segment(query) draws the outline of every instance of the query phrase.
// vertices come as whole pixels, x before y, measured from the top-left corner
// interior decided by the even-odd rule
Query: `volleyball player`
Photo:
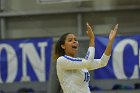
[[[57,62],[56,68],[57,70],[57,74],[59,81],[64,93],[91,93],[88,86],[89,81],[90,77],[89,72],[87,71],[91,70],[98,69],[107,65],[109,59],[111,54],[112,49],[112,45],[114,41],[118,28],[118,23],[114,28],[111,32],[110,31],[108,43],[106,48],[105,51],[100,59],[94,59],[95,51],[95,42],[94,44],[95,39],[94,32],[89,24],[87,22],[87,35],[89,38],[89,47],[86,55],[85,58],[75,58],[75,55],[78,51],[79,44],[77,40],[75,35],[71,33],[67,33],[61,36],[59,40],[57,41],[55,49],[55,53],[57,56],[58,57]]]

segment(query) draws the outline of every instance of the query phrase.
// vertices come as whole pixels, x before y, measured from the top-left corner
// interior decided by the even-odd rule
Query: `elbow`
[[[109,62],[102,62],[101,65],[103,67],[107,66],[107,63]]]
[[[87,61],[92,64],[92,63],[94,60],[94,58],[89,58]]]

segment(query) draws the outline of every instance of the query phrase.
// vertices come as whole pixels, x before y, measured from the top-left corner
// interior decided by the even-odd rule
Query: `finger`
[[[117,31],[118,29],[118,24],[116,24],[114,28],[114,31]]]
[[[88,22],[86,23],[87,27],[87,32],[89,30],[89,26]]]
[[[89,37],[89,31],[86,31],[86,32]]]
[[[90,27],[89,23],[88,22],[86,23],[88,27]]]
[[[89,25],[87,21],[86,25],[88,26]]]
[[[115,38],[116,35],[116,31],[114,30],[113,29],[111,33]]]
[[[85,32],[88,34],[88,31]]]
[[[92,29],[88,22],[86,23],[87,25],[88,30],[92,30]]]
[[[86,24],[88,28],[89,26],[88,21]]]
[[[110,34],[113,34],[113,31],[115,30],[111,30]]]

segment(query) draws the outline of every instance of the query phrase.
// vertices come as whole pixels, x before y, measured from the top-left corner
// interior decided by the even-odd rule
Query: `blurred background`
[[[104,78],[104,76],[100,77],[94,77],[97,72],[95,74],[92,70],[90,73],[91,77],[90,88],[92,93],[140,93],[140,67],[139,62],[140,64],[139,47],[140,41],[139,37],[140,31],[140,0],[0,0],[0,32],[1,44],[5,43],[11,43],[15,40],[19,40],[24,39],[22,40],[45,38],[52,38],[51,53],[50,58],[51,58],[50,62],[48,75],[49,79],[43,80],[42,81],[37,79],[35,80],[30,80],[26,79],[22,81],[21,79],[16,79],[12,81],[6,81],[8,74],[2,74],[6,72],[2,72],[2,50],[0,50],[0,74],[1,74],[0,78],[0,93],[18,93],[21,89],[22,93],[63,93],[59,84],[58,79],[56,73],[56,62],[53,58],[54,46],[59,37],[63,34],[68,32],[73,33],[76,35],[80,43],[80,47],[79,52],[76,56],[84,57],[86,53],[88,45],[88,38],[86,34],[86,21],[93,26],[95,35],[99,36],[99,38],[106,37],[109,33],[115,24],[119,23],[118,37],[124,38],[128,38],[132,36],[137,42],[138,48],[136,51],[138,51],[136,60],[138,71],[137,77],[133,78],[124,78],[112,77]],[[131,68],[134,69],[135,67],[131,67],[126,63],[125,67],[129,69],[126,72]],[[107,71],[109,70],[114,71],[113,69],[108,67]],[[28,92],[25,91],[28,87]],[[11,48],[6,48],[9,49]]]

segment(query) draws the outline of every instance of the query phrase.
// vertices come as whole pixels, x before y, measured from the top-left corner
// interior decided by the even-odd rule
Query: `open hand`
[[[88,23],[86,24],[87,26],[87,31],[86,32],[90,40],[94,41],[95,39],[93,31],[90,25]]]
[[[118,24],[116,24],[113,30],[112,29],[109,35],[109,40],[113,42],[118,30]]]

